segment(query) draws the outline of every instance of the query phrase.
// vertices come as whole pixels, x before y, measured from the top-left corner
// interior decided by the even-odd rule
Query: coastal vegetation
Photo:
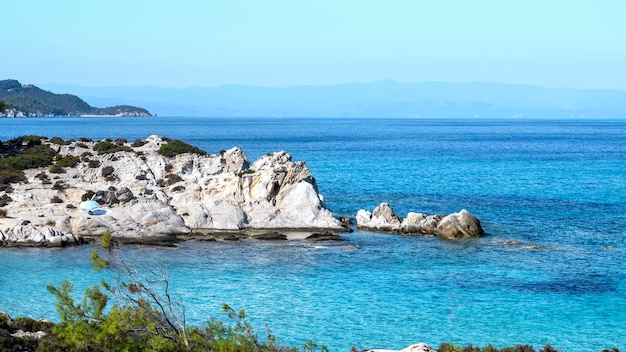
[[[275,337],[269,334],[262,338],[246,319],[245,311],[236,311],[226,304],[222,305],[228,321],[210,318],[203,327],[190,327],[186,325],[184,307],[181,301],[175,299],[169,288],[169,281],[165,269],[159,265],[156,269],[140,268],[125,261],[118,244],[108,231],[102,238],[101,251],[94,249],[90,255],[95,270],[107,270],[114,281],[102,280],[100,284],[86,289],[82,301],[75,301],[72,294],[73,286],[67,279],[57,286],[49,284],[46,289],[56,298],[56,307],[61,321],[57,324],[44,320],[37,321],[27,318],[10,319],[7,315],[0,315],[0,347],[4,350],[53,351],[228,351],[327,351],[326,347],[309,341],[300,348],[280,346]]]
[[[167,144],[162,144],[159,149],[159,154],[168,157],[173,157],[180,154],[186,153],[190,153],[202,155],[206,155],[206,152],[181,140],[175,140],[163,138],[166,142],[167,140]]]
[[[93,107],[75,95],[65,94],[57,94],[43,90],[33,85],[23,85],[17,80],[7,79],[9,80],[0,80],[0,116],[3,116],[4,112],[9,110],[13,110],[9,116],[16,117],[39,116],[66,116],[95,115],[130,116],[151,116],[147,110],[141,108],[125,105],[102,108]]]

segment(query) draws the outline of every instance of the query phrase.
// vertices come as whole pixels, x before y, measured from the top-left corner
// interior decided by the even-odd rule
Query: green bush
[[[207,153],[200,149],[180,140],[167,140],[167,142],[161,145],[158,152],[162,155],[168,157],[173,157],[180,154],[188,153],[192,153],[202,155],[206,155]]]
[[[139,139],[136,139],[132,144],[131,146],[134,148],[140,147],[146,144],[147,142],[143,140]]]
[[[0,159],[0,170],[23,170],[48,166],[52,164],[56,151],[47,146],[35,146],[26,149],[17,155],[7,156]]]
[[[7,214],[7,210],[5,209],[0,208],[0,218],[5,218]]]
[[[64,167],[68,167],[72,168],[77,166],[80,162],[80,157],[76,156],[67,155],[56,159],[56,165],[59,166]]]
[[[155,271],[146,268],[144,273],[124,262],[118,245],[108,230],[102,237],[101,249],[105,251],[103,257],[98,249],[92,250],[91,259],[95,270],[107,269],[116,272],[113,276],[118,278],[116,282],[110,283],[104,280],[100,284],[86,289],[82,300],[76,303],[72,294],[72,284],[65,279],[59,286],[48,285],[47,289],[56,298],[56,308],[62,321],[54,327],[50,333],[39,342],[38,351],[222,351],[244,352],[251,351],[283,352],[295,351],[299,349],[278,346],[274,337],[270,335],[261,340],[247,320],[244,310],[237,312],[226,304],[222,307],[231,324],[211,318],[204,327],[189,327],[185,325],[184,310],[180,302],[171,298],[168,279],[161,267]],[[324,345],[320,347],[311,341],[302,346],[304,351],[328,351]],[[110,307],[109,302],[118,302]]]
[[[169,174],[165,177],[167,180],[167,184],[168,186],[183,181],[182,177],[176,174]]]
[[[92,199],[96,192],[89,190],[82,195],[81,200],[83,201],[87,201]]]
[[[61,145],[68,145],[72,142],[61,139],[63,138],[58,137],[53,137],[48,141],[54,144]]]
[[[114,143],[109,139],[105,139],[107,140],[100,141],[96,143],[93,147],[93,150],[97,152],[99,154],[106,154],[113,153],[121,151],[124,151],[129,152],[133,150],[129,147],[124,145],[119,145]]]
[[[55,164],[49,166],[48,169],[49,172],[54,174],[65,173],[65,169],[61,166]]]

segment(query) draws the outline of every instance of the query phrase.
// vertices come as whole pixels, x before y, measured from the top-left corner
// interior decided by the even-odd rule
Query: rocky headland
[[[447,215],[439,214],[430,215],[421,213],[409,212],[405,218],[399,218],[388,203],[382,203],[371,212],[363,209],[359,210],[356,216],[357,228],[370,231],[389,232],[406,235],[429,235],[436,236],[447,239],[453,239],[473,237],[478,237],[483,235],[484,231],[479,220],[472,214],[464,209],[458,212]]]
[[[181,141],[152,136],[130,143],[122,139],[97,141],[86,140],[68,141],[38,137],[28,142],[34,145],[28,148],[26,140],[13,143],[13,150],[4,150],[5,169],[19,163],[14,149],[22,149],[22,159],[36,154],[35,161],[50,156],[50,165],[18,170],[4,170],[0,176],[0,244],[7,245],[60,246],[80,243],[85,239],[99,236],[109,229],[116,238],[129,242],[152,243],[188,238],[223,238],[236,239],[253,236],[263,239],[279,239],[285,233],[304,238],[314,233],[329,235],[350,231],[326,207],[312,175],[304,161],[291,161],[291,155],[284,151],[268,153],[252,164],[240,148],[222,150],[219,155],[210,155]],[[89,199],[97,202],[97,208],[84,206]]]
[[[351,231],[349,219],[336,219],[327,208],[310,171],[303,161],[293,162],[290,154],[284,151],[269,153],[251,163],[239,147],[220,151],[219,155],[211,155],[182,141],[156,136],[130,143],[124,139],[94,141],[84,138],[77,140],[63,140],[57,137],[24,136],[0,144],[0,246],[62,246],[80,244],[110,231],[120,242],[166,244],[183,239],[220,240],[238,240],[248,238],[264,240],[307,239],[313,241],[342,241],[338,233]],[[356,214],[357,228],[408,235],[433,235],[445,238],[477,237],[484,232],[477,218],[465,210],[445,216],[410,213],[404,219],[397,216],[387,203],[382,203],[372,212],[361,210]]]

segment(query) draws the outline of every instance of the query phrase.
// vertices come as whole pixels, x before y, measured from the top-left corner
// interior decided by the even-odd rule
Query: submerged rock
[[[482,236],[484,232],[479,220],[469,212],[464,209],[457,213],[453,213],[447,216],[439,214],[431,215],[409,212],[406,218],[402,219],[397,216],[389,204],[382,203],[371,212],[364,210],[359,210],[356,217],[358,229],[374,231],[391,232],[409,235],[431,235],[438,236],[442,238],[451,239]]]

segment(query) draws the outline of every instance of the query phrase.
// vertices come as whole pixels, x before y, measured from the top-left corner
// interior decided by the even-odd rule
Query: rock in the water
[[[274,232],[270,232],[272,233],[268,233],[260,234],[252,236],[254,239],[263,240],[287,240],[287,236],[283,234]]]
[[[437,230],[439,237],[450,239],[469,237],[478,237],[483,235],[484,231],[481,226],[480,221],[473,215],[464,209],[459,212],[450,214],[442,219],[437,226]]]
[[[437,351],[427,344],[423,343],[419,343],[407,347],[403,349],[399,350],[378,349],[374,349],[366,350],[366,352],[437,352]]]
[[[325,233],[314,233],[310,235],[305,238],[307,240],[316,242],[323,241],[336,241],[340,242],[342,241],[346,241],[346,239],[336,234],[335,234],[327,232]]]
[[[398,231],[401,225],[401,221],[388,203],[382,203],[376,207],[372,213],[365,210],[359,210],[356,215],[357,225],[358,228],[392,232]]]
[[[430,215],[410,212],[405,219],[400,219],[394,212],[389,204],[382,203],[371,213],[365,210],[359,210],[356,216],[357,224],[357,228],[364,230],[388,232],[399,233],[409,235],[433,235],[448,239],[452,239],[468,237],[477,237],[483,235],[484,231],[481,226],[480,221],[473,215],[466,210],[446,216],[438,214]]]

